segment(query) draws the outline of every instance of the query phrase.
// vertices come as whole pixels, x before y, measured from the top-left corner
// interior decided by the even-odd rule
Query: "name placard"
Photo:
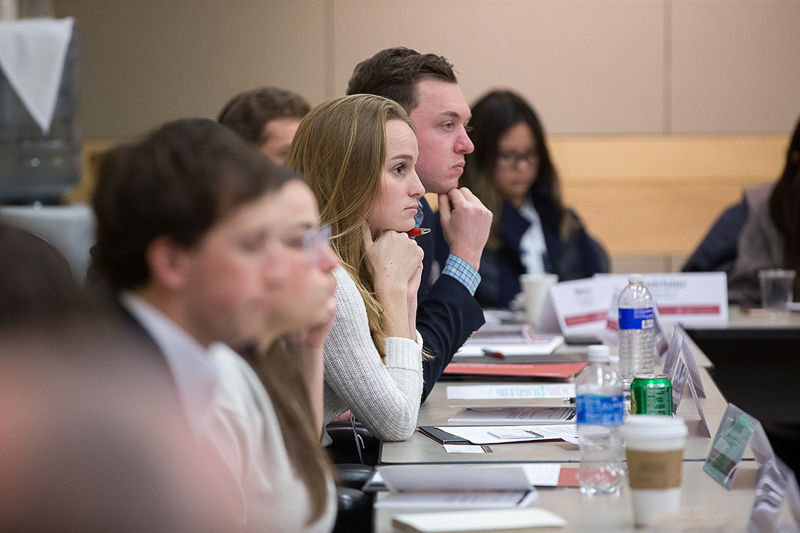
[[[643,282],[653,295],[662,320],[668,324],[680,322],[687,325],[728,323],[727,277],[725,273],[712,272],[710,273],[673,273],[643,274]],[[594,279],[610,278],[615,280],[615,286],[620,288],[616,294],[617,300],[622,289],[627,285],[627,276],[618,274],[595,274]]]
[[[729,490],[732,488],[739,464],[747,447],[753,436],[756,426],[760,426],[759,422],[751,417],[733,404],[729,404],[714,438],[708,456],[704,465],[703,470],[724,487]]]
[[[676,415],[687,384],[693,399],[698,414],[700,418],[700,428],[702,436],[708,437],[712,437],[698,394],[693,381],[689,378],[690,374],[689,370],[683,361],[679,359],[676,366],[675,371],[671,378],[671,382],[673,386],[673,415]]]
[[[547,327],[552,327],[555,321],[563,336],[584,336],[595,335],[599,338],[602,334],[606,326],[609,303],[612,297],[613,285],[611,280],[596,278],[583,279],[558,283],[550,287],[540,323],[536,330],[542,331]]]

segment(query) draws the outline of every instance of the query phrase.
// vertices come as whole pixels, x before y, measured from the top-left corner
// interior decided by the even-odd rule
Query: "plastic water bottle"
[[[580,372],[576,379],[576,398],[577,428],[581,457],[581,461],[577,476],[583,494],[612,494],[618,492],[626,477],[623,461],[623,449],[620,428],[623,423],[624,412],[623,401],[623,384],[618,374],[609,364],[609,350],[607,346],[595,345],[589,347],[589,365]]]
[[[620,295],[618,308],[619,316],[619,361],[620,371],[625,387],[626,401],[630,397],[630,385],[636,374],[644,373],[652,374],[654,370],[655,342],[654,337],[654,317],[653,313],[654,299],[647,287],[643,285],[641,274],[630,274],[629,283]]]

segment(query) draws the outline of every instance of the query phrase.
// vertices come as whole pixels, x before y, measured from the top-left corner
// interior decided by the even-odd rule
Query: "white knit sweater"
[[[356,285],[344,268],[339,266],[333,272],[337,282],[335,293],[337,308],[332,330],[324,344],[324,424],[326,425],[349,409],[376,437],[382,440],[395,441],[408,439],[415,431],[423,383],[421,350],[422,340],[418,332],[416,341],[404,338],[392,337],[385,339],[386,365],[382,362],[370,335],[365,305]],[[330,437],[323,432],[323,446],[331,443]]]

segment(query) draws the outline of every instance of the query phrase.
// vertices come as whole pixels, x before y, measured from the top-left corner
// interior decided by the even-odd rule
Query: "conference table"
[[[761,421],[785,424],[800,424],[800,397],[798,383],[800,376],[800,312],[779,312],[730,306],[728,323],[722,324],[700,324],[684,327],[685,331],[710,361],[714,380],[727,399]]]
[[[690,517],[699,514],[705,516],[705,530],[696,524],[690,527],[658,528],[635,528],[630,491],[626,486],[616,496],[585,496],[576,488],[538,489],[539,497],[533,505],[555,513],[567,521],[567,525],[558,531],[596,533],[606,532],[685,531],[745,532],[753,504],[758,471],[758,464],[754,461],[742,461],[732,490],[726,490],[703,471],[701,462],[684,462],[681,495],[681,512]],[[453,510],[440,508],[424,509],[401,509],[376,506],[374,516],[374,533],[386,533],[400,531],[392,526],[392,518],[399,514]],[[785,520],[788,516],[785,508],[780,515]],[[385,492],[378,495],[378,502],[384,497]]]
[[[696,406],[687,386],[677,414],[684,418],[689,430],[684,456],[682,492],[682,510],[690,514],[697,512],[706,516],[708,522],[719,524],[719,531],[746,531],[755,493],[758,466],[748,447],[733,488],[729,491],[719,485],[701,469],[711,447],[712,439],[704,435]],[[379,465],[441,464],[462,465],[467,468],[482,464],[558,462],[568,468],[577,468],[580,459],[578,446],[564,441],[499,444],[490,445],[492,453],[474,454],[448,454],[440,443],[417,431],[408,441],[386,443],[381,446]],[[577,488],[545,488],[539,490],[539,498],[535,505],[554,512],[568,521],[563,531],[643,531],[634,528],[629,489],[625,486],[619,496],[583,496]],[[447,398],[447,387],[468,384],[508,384],[501,381],[471,381],[439,381],[419,411],[418,425],[445,426],[459,408],[471,406],[571,406],[567,399],[462,400]],[[716,433],[728,404],[709,373],[715,367],[696,343],[688,339],[698,363],[700,375],[708,397],[699,400],[712,435]],[[391,525],[392,515],[404,513],[436,510],[432,509],[395,509],[376,506],[374,518],[376,532],[396,531]],[[574,362],[586,359],[586,346],[563,345],[548,360]],[[469,358],[470,363],[484,358]],[[378,502],[384,497],[383,493],[378,495]]]

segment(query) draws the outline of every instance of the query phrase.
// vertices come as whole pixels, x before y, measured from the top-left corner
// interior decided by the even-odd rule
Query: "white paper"
[[[457,454],[480,454],[487,453],[483,446],[477,445],[453,444],[442,444],[445,450],[449,455],[450,453]]]
[[[561,384],[519,385],[447,385],[447,399],[469,400],[474,399],[516,399],[543,398],[575,398],[575,385],[571,383]]]
[[[567,522],[562,518],[549,511],[539,508],[531,508],[496,511],[465,511],[407,514],[395,516],[393,520],[410,526],[419,531],[427,533],[442,533],[464,531],[485,531],[489,532],[498,530],[527,529],[538,527],[549,527],[554,528],[566,526]]]
[[[475,492],[410,492],[392,493],[376,502],[375,507],[396,508],[474,508],[503,509],[521,507],[526,507],[538,498],[538,493],[534,490],[531,491],[509,491]]]
[[[520,465],[510,464],[494,464],[473,466],[424,464],[425,465],[395,465],[381,466],[377,468],[382,474],[385,485],[393,492],[452,492],[475,491],[526,491],[533,487],[524,470]]]
[[[519,442],[521,438],[505,438],[495,436],[500,433],[517,434],[521,437],[524,432],[529,432],[529,436],[526,440],[530,441],[560,439],[577,444],[577,428],[575,424],[559,425],[548,425],[508,426],[437,426],[439,429],[468,440],[474,444],[498,444],[514,442]]]
[[[523,465],[527,476],[533,485],[543,487],[554,487],[558,485],[560,475],[561,465],[557,463],[531,463]]]
[[[551,354],[564,343],[564,337],[559,335],[541,335],[533,337],[529,342],[516,342],[512,343],[504,342],[493,342],[488,339],[477,341],[469,341],[454,355],[459,356],[483,356],[495,354],[506,356],[526,356],[547,355]]]
[[[530,485],[543,487],[558,486],[558,482],[560,477],[561,464],[557,463],[523,463],[518,465],[522,467]],[[452,444],[450,445],[443,445],[446,449],[450,448],[469,449],[478,450],[470,453],[484,453],[484,447],[479,445],[470,445]],[[382,474],[380,469],[377,469],[368,483],[372,485],[381,485],[385,486]],[[469,466],[466,468],[475,468],[478,466]]]
[[[489,354],[496,353],[508,356],[521,355],[549,355],[564,343],[564,337],[557,335],[532,335],[529,324],[487,324],[478,330],[461,348],[455,356],[483,356]]]
[[[467,408],[459,410],[448,422],[453,423],[480,423],[484,424],[493,423],[503,424],[516,423],[524,424],[563,423],[575,420],[575,408],[571,407],[480,407],[478,408]]]

